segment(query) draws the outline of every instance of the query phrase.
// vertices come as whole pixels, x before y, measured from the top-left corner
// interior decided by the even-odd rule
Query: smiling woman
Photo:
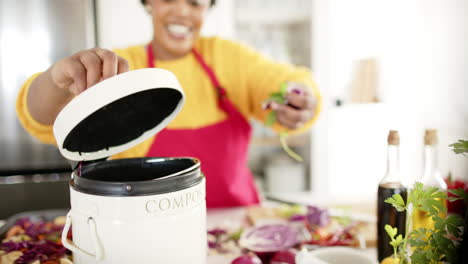
[[[113,159],[138,157],[195,157],[201,161],[203,172],[207,180],[207,207],[218,207],[244,206],[259,203],[259,196],[251,173],[248,167],[248,154],[251,132],[249,119],[254,118],[263,122],[272,110],[276,112],[273,129],[279,132],[299,133],[308,130],[317,119],[320,108],[320,95],[308,69],[276,62],[241,44],[216,37],[201,37],[200,32],[211,6],[215,4],[215,0],[142,0],[151,18],[153,29],[152,42],[111,51],[100,48],[84,50],[58,61],[43,73],[34,75],[25,82],[17,100],[17,110],[20,121],[29,133],[45,143],[58,144],[52,132],[52,126],[58,114],[73,98],[89,88],[98,89],[97,83],[129,70],[158,67],[174,73],[187,97],[183,108],[167,127],[154,136],[134,147],[112,156]],[[148,103],[158,110],[163,102],[145,96],[130,106]],[[263,107],[263,102],[281,90],[283,99]],[[153,113],[144,115],[150,124],[158,115]],[[132,109],[118,109],[126,113]],[[132,127],[131,123],[123,127]]]
[[[154,33],[153,48],[160,59],[164,60],[175,59],[179,58],[189,53],[200,34],[201,27],[204,21],[207,11],[210,6],[210,0],[146,0],[145,5],[146,9],[152,16]]]

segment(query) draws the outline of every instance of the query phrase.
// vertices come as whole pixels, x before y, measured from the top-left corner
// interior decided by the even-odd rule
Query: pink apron
[[[210,79],[212,84],[219,94],[218,107],[227,114],[227,118],[215,124],[195,129],[165,129],[158,133],[147,154],[152,157],[195,157],[201,161],[201,168],[206,178],[207,204],[208,208],[243,206],[259,203],[259,198],[252,175],[247,166],[248,149],[251,133],[251,128],[248,122],[227,97],[226,92],[221,86],[214,72],[197,51],[192,49],[194,56]],[[155,67],[153,50],[151,45],[147,45],[148,67]]]

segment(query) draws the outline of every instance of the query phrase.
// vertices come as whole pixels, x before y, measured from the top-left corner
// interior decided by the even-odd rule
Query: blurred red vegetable
[[[448,213],[452,213],[464,216],[466,211],[466,206],[463,200],[458,200],[456,201],[452,201],[454,202],[447,201],[447,207]],[[468,184],[462,181],[458,180],[452,180],[450,176],[446,179],[448,190],[455,190],[460,188],[463,189],[468,192]],[[448,191],[448,196],[451,197],[455,197],[455,195],[449,192]]]
[[[270,262],[270,264],[295,264],[295,258],[296,254],[295,252],[291,250],[286,250],[288,251],[280,251],[275,253],[272,258]]]
[[[262,262],[257,256],[249,254],[247,254],[238,257],[231,262],[231,264],[262,264]]]

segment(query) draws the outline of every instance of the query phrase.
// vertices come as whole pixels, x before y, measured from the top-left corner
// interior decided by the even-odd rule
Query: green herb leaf
[[[426,246],[427,242],[425,240],[419,239],[412,239],[407,242],[411,245],[410,246],[417,248],[424,248]]]
[[[446,192],[441,192],[438,188],[434,187],[430,187],[424,188],[421,183],[416,183],[414,189],[410,192],[410,196],[408,200],[414,205],[414,211],[420,211],[427,212],[430,216],[434,216],[440,213],[445,213],[446,209],[445,205],[443,201],[448,198]]]
[[[397,256],[397,251],[399,247],[402,243],[403,242],[403,238],[401,234],[396,237],[396,240],[395,237],[398,233],[398,229],[396,228],[392,228],[390,225],[386,224],[384,228],[387,233],[390,237],[391,241],[388,243],[393,247],[394,253],[394,257],[396,260]]]
[[[280,92],[283,97],[286,96],[288,88],[288,84],[287,82],[283,82],[280,87]]]
[[[467,192],[462,188],[457,188],[459,189],[455,189],[449,190],[449,192],[458,197],[449,197],[449,201],[453,202],[454,201],[462,199],[466,202],[464,203],[468,203],[468,192]]]
[[[393,247],[399,247],[397,246],[401,243],[399,243],[395,240],[391,241],[388,243]]]
[[[428,230],[425,228],[419,228],[412,231],[408,239],[408,243],[412,246],[414,247],[418,247],[423,248],[427,246],[427,244]]]
[[[426,256],[426,251],[416,251],[410,256],[412,263],[418,264],[416,263],[422,263],[427,264],[425,263],[430,263],[430,259]]]
[[[240,238],[244,229],[242,228],[241,227],[238,231],[230,235],[230,239],[235,240],[233,241],[238,241]]]
[[[426,237],[427,234],[429,230],[426,228],[420,228],[413,230],[414,231],[410,234],[413,235],[410,237],[422,238]]]
[[[269,99],[269,100],[274,101],[280,104],[284,104],[286,101],[286,100],[283,95],[282,95],[278,93],[274,94],[272,94]]]
[[[408,194],[407,204],[414,204],[415,201],[419,201],[422,199],[420,198],[422,191],[423,193],[423,184],[420,182],[416,182],[413,187],[413,188]]]
[[[397,245],[401,244],[403,240],[403,237],[400,233],[396,238]]]
[[[432,235],[432,239],[429,240],[430,244],[430,248],[433,254],[431,258],[435,260],[442,261],[445,256],[446,253],[451,246],[453,246],[452,241],[446,237],[446,233],[443,231],[437,231],[439,232],[434,232]]]
[[[276,121],[276,111],[271,111],[267,114],[264,124],[266,125],[264,126],[269,126],[269,127],[273,126]]]
[[[468,153],[468,141],[464,140],[460,140],[456,143],[452,143],[454,144],[449,145],[456,154],[463,154]]]
[[[393,240],[395,236],[396,236],[398,231],[397,228],[392,228],[392,226],[391,226],[387,224],[386,224],[384,228],[385,230],[392,240]]]
[[[391,197],[386,199],[385,202],[391,204],[395,207],[397,211],[401,212],[405,210],[406,208],[405,202],[400,194],[395,194]]]
[[[448,247],[446,248],[444,253],[445,257],[444,261],[447,263],[459,263],[458,260],[459,256],[457,250],[457,248],[453,242],[452,240],[448,245]]]
[[[440,216],[436,215],[437,216],[433,216],[432,218],[434,222],[434,226],[435,230],[445,230],[445,224],[446,226],[445,219],[441,218]]]
[[[454,202],[458,200],[465,200],[463,198],[459,197],[454,197],[452,196],[447,199],[451,202]]]
[[[446,220],[446,222],[447,230],[456,237],[460,237],[462,232],[461,227],[463,227],[464,223],[464,221],[460,216],[456,215],[450,215]]]
[[[420,202],[420,207],[418,207],[420,210],[426,212],[432,216],[437,215],[439,212],[438,208],[439,209],[436,205],[436,202],[433,200],[424,200]]]

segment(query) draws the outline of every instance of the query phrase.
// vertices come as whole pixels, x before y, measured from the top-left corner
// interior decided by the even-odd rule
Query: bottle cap
[[[424,144],[427,145],[436,145],[437,143],[437,130],[433,129],[426,129],[424,139]]]
[[[397,145],[397,147],[400,143],[400,139],[399,136],[398,131],[394,130],[390,130],[388,136],[388,145]]]

